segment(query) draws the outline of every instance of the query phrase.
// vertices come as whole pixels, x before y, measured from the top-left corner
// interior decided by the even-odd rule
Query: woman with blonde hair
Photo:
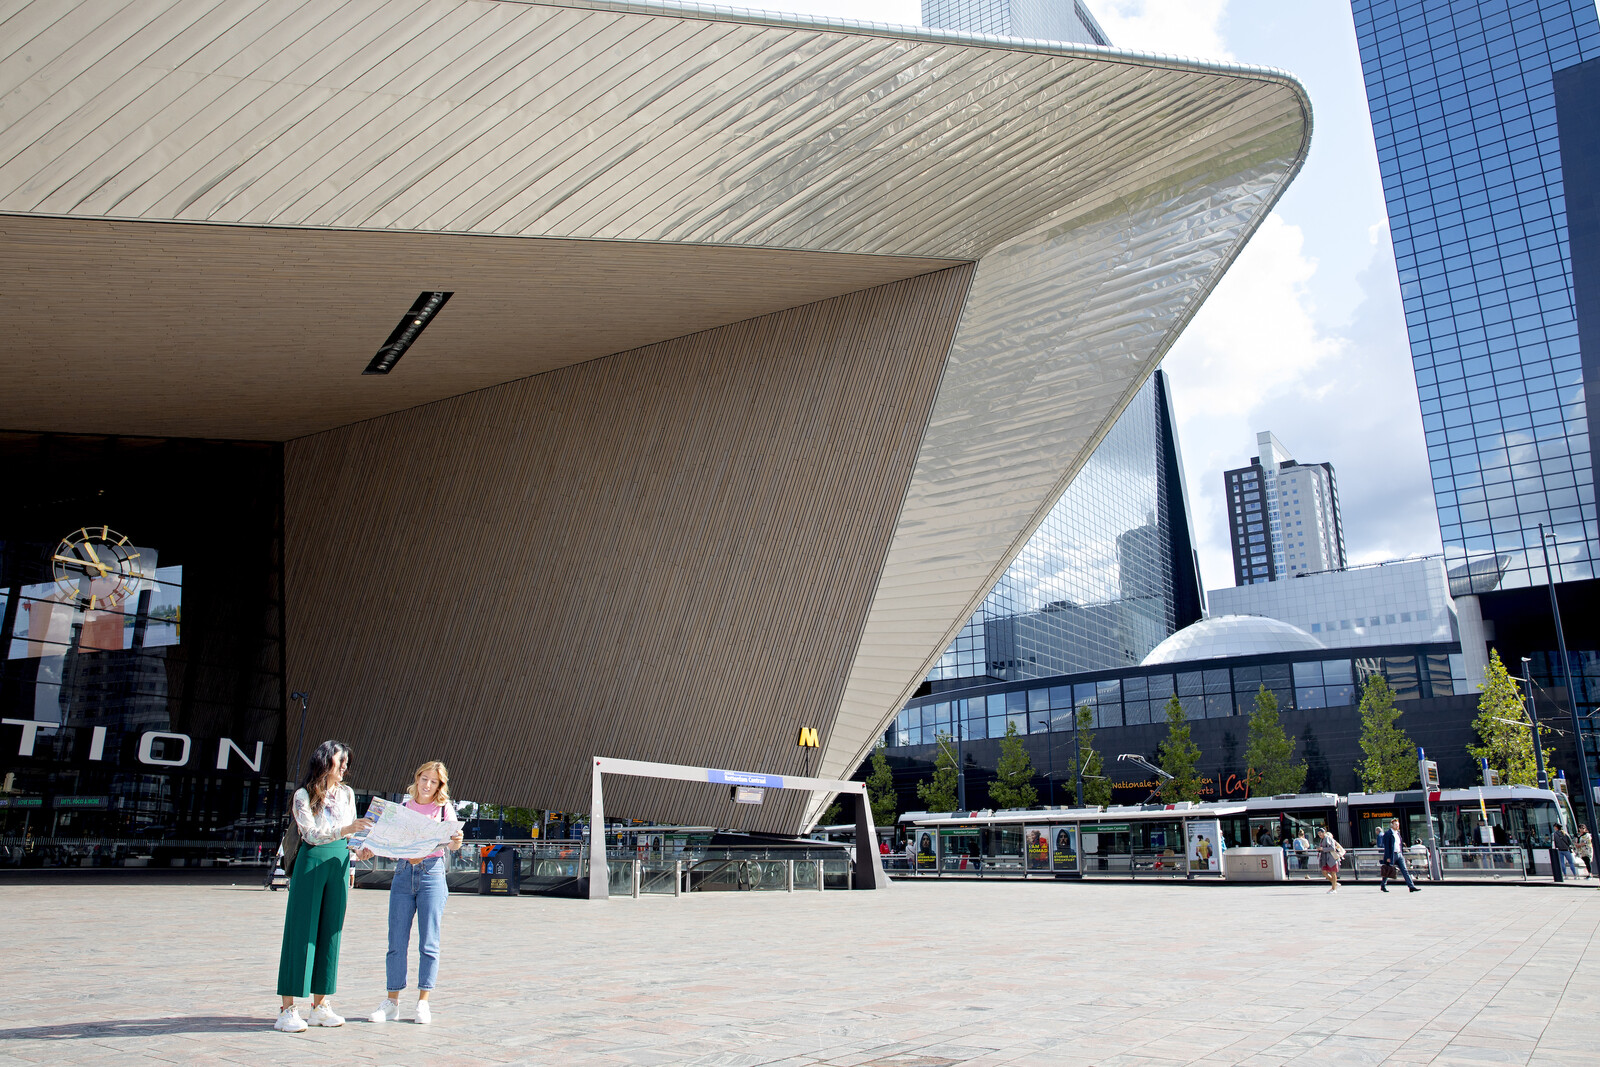
[[[406,988],[411,930],[415,921],[419,951],[417,1024],[431,1023],[429,997],[436,981],[443,910],[448,894],[446,849],[442,847],[420,858],[397,860],[389,901],[386,967],[387,999],[368,1019],[375,1024],[399,1019],[399,995]],[[428,761],[418,767],[403,804],[412,811],[443,821],[457,819],[456,812],[449,796],[447,768],[441,761]],[[453,851],[463,846],[460,832],[451,837],[447,847]]]

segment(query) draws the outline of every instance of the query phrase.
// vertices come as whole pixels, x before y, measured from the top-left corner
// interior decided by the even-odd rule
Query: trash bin
[[[479,895],[498,895],[515,896],[520,893],[520,866],[517,851],[510,845],[499,844],[480,847],[480,874]]]

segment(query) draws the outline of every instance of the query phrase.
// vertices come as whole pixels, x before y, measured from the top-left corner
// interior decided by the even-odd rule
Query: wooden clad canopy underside
[[[0,215],[0,288],[7,294],[7,341],[0,351],[0,427],[23,430],[285,440],[817,300],[947,267],[957,261],[734,247],[70,219]],[[361,372],[421,291],[453,290],[450,302],[388,376],[363,376]]]
[[[355,746],[355,781],[375,790],[401,789],[419,760],[444,758],[457,795],[562,810],[586,810],[593,754],[782,773],[801,770],[796,729],[815,725],[826,742],[900,509],[972,271],[964,265],[799,307],[289,442],[285,455],[288,684],[313,693],[309,736],[338,736]],[[686,823],[798,830],[805,795],[770,795],[764,807],[733,809],[723,789],[624,778],[608,786],[608,813]]]

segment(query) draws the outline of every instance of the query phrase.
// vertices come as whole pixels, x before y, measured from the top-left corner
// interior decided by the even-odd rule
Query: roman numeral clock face
[[[54,580],[65,595],[88,609],[110,610],[119,606],[132,594],[138,591],[144,578],[138,549],[124,536],[106,526],[95,528],[85,527],[69,535],[58,544],[52,558]]]

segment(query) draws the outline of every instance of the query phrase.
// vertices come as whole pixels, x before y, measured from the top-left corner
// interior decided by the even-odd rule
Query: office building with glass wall
[[[1594,611],[1600,551],[1592,429],[1600,381],[1580,333],[1579,311],[1586,299],[1573,270],[1595,232],[1569,226],[1568,196],[1583,192],[1594,150],[1594,94],[1572,93],[1564,107],[1556,89],[1566,72],[1600,56],[1600,23],[1593,0],[1486,0],[1474,3],[1438,3],[1421,0],[1353,0],[1352,5],[1409,334],[1444,551],[1455,595],[1475,600],[1467,609],[1490,623],[1491,641],[1506,661],[1554,656],[1555,636],[1545,584],[1556,583],[1575,668],[1600,650]],[[1592,711],[1594,695],[1579,685],[1579,704]],[[1564,687],[1558,669],[1543,683]]]
[[[927,679],[930,692],[971,683],[973,678],[1024,679],[1136,664],[1165,637],[1202,617],[1203,600],[1168,379],[1158,370],[1124,412]]]
[[[929,27],[1006,37],[1102,45],[1110,45],[1103,30],[1085,5],[1078,0],[922,0],[922,23]]]
[[[1132,752],[1160,765],[1156,747],[1167,737],[1166,704],[1176,694],[1201,752],[1202,792],[1207,799],[1247,796],[1245,754],[1249,717],[1263,686],[1276,697],[1285,731],[1297,740],[1295,756],[1308,762],[1307,791],[1349,793],[1359,788],[1353,769],[1361,758],[1360,688],[1373,673],[1386,676],[1402,714],[1398,724],[1440,764],[1447,784],[1471,785],[1474,766],[1466,751],[1477,694],[1466,685],[1459,643],[1448,641],[1376,643],[1364,648],[1326,648],[1317,637],[1275,619],[1228,615],[1201,621],[1173,635],[1138,666],[1023,682],[993,682],[917,697],[883,734],[905,811],[921,809],[913,787],[930,773],[941,733],[958,749],[966,774],[967,808],[988,808],[986,785],[995,778],[1002,736],[1014,725],[1032,761],[1041,803],[1068,804],[1073,798],[1074,747],[1088,740],[1104,758],[1117,803],[1139,803],[1155,785],[1115,756]],[[1090,708],[1092,728],[1079,734],[1073,711]]]
[[[1269,430],[1257,434],[1258,455],[1247,466],[1223,472],[1236,586],[1266,583],[1282,578],[1344,568],[1346,556],[1335,474],[1330,462],[1300,464]]]

